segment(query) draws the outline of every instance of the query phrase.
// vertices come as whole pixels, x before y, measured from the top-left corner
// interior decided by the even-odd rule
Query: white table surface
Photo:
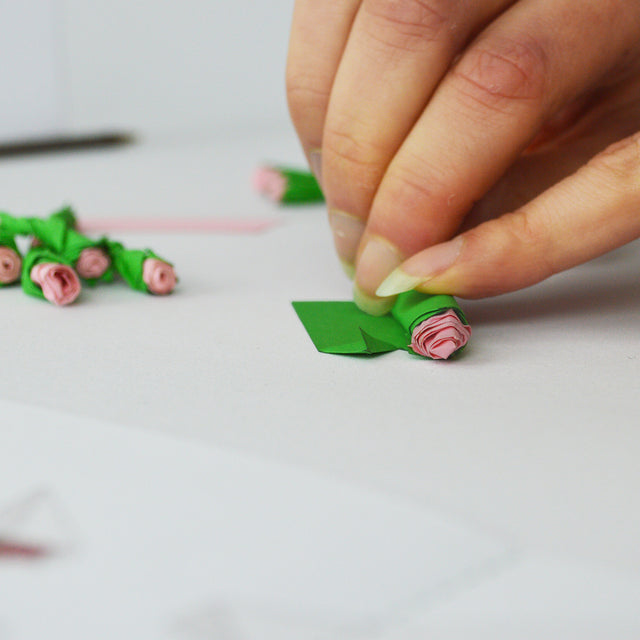
[[[251,193],[248,185],[252,168],[263,159],[297,163],[302,158],[291,132],[229,131],[196,139],[154,138],[128,148],[0,161],[0,207],[16,213],[46,213],[66,201],[74,204],[80,217],[165,216],[277,217],[279,226],[259,235],[119,234],[129,246],[150,246],[175,263],[181,280],[175,295],[162,299],[133,293],[120,284],[87,291],[74,307],[61,310],[23,295],[19,289],[3,289],[3,363],[1,398],[108,420],[127,427],[160,432],[198,443],[241,449],[348,480],[441,510],[530,551],[640,577],[640,336],[640,244],[634,244],[531,289],[487,301],[462,301],[475,333],[464,358],[447,364],[418,360],[399,352],[369,359],[318,354],[289,304],[294,299],[348,299],[351,289],[335,258],[322,206],[280,210]]]

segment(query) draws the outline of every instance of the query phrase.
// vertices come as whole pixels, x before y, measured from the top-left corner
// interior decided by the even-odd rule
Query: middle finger
[[[394,0],[363,0],[354,22],[333,86],[322,141],[323,169],[323,184],[338,255],[347,269],[354,264],[357,249],[376,190],[389,163],[416,121],[455,56],[470,38],[495,16],[516,0]]]

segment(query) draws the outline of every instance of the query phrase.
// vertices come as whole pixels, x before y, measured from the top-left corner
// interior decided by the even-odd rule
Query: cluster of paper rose
[[[173,291],[176,283],[176,276],[172,265],[149,250],[126,249],[121,243],[104,238],[93,241],[77,231],[75,215],[70,208],[65,208],[44,219],[29,217],[16,217],[6,213],[0,213],[0,285],[8,285],[20,281],[25,292],[31,295],[45,299],[57,305],[68,305],[76,300],[81,290],[81,279],[91,285],[101,282],[111,282],[116,274],[122,277],[132,289],[158,295],[165,295]],[[32,236],[30,249],[22,257],[15,241],[15,236]]]

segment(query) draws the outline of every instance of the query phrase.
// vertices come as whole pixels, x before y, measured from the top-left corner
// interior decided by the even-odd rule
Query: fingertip
[[[381,316],[391,311],[396,299],[395,296],[389,297],[380,297],[366,293],[355,283],[353,290],[353,298],[354,302],[359,309],[373,316]]]

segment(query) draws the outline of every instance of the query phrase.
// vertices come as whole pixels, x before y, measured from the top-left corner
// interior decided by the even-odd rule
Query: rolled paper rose
[[[118,242],[106,240],[106,244],[115,270],[132,289],[147,293],[154,293],[158,295],[165,295],[173,290],[177,282],[177,278],[172,264],[162,258],[149,249],[128,249]]]
[[[110,266],[110,259],[107,252],[107,244],[106,239],[93,240],[75,230],[76,219],[72,210],[67,207],[53,214],[47,218],[16,218],[0,212],[0,224],[6,224],[18,233],[27,233],[33,236],[32,248],[38,248],[43,247],[64,258],[64,262],[72,265],[77,268],[80,275],[92,285],[99,281],[105,282],[113,280],[113,270]],[[82,255],[82,262],[78,265]]]
[[[442,314],[433,316],[422,322],[414,328],[411,339],[411,348],[416,354],[425,356],[434,359],[447,359],[454,353],[466,345],[471,335],[471,328],[462,322],[454,310],[450,309]]]
[[[89,247],[82,250],[78,258],[75,266],[78,274],[81,278],[88,279],[98,279],[103,276],[111,264],[111,260],[104,250],[98,247]]]
[[[314,175],[309,172],[283,167],[264,166],[256,170],[252,180],[254,189],[277,203],[286,204],[304,204],[322,202],[324,198],[322,191]]]
[[[0,284],[5,285],[14,283],[19,279],[22,266],[22,260],[19,254],[12,248],[8,246],[0,246]]]
[[[30,272],[30,277],[33,282],[40,287],[45,298],[54,304],[61,306],[70,304],[76,300],[81,290],[81,286],[78,277],[73,269],[68,265],[57,263],[52,263],[44,262],[34,265]]]
[[[281,202],[286,191],[287,185],[286,178],[276,170],[268,167],[259,167],[254,174],[252,183],[254,190],[277,203]]]
[[[143,264],[143,280],[151,294],[164,295],[171,293],[175,287],[176,283],[176,276],[173,267],[164,261],[154,258],[147,258]]]
[[[462,311],[454,297],[447,295],[427,295],[413,290],[399,295],[391,313],[407,333],[409,343],[408,348],[418,355],[440,360],[449,358],[452,354],[461,349],[467,344],[471,335],[471,330]]]

